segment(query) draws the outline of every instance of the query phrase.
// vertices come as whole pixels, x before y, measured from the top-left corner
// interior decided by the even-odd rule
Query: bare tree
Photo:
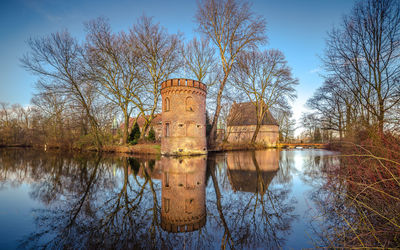
[[[151,122],[155,116],[160,95],[160,89],[161,83],[169,78],[172,74],[177,72],[182,66],[181,61],[182,61],[180,53],[181,35],[179,34],[170,34],[162,27],[158,24],[154,24],[151,17],[142,16],[130,31],[130,37],[136,41],[135,45],[137,50],[141,51],[141,62],[143,65],[142,77],[141,79],[147,88],[147,98],[146,107],[144,111],[147,116],[144,116],[145,122],[141,132],[141,137],[144,137],[148,129]]]
[[[370,0],[366,1],[361,1],[357,3],[350,15],[344,17],[341,28],[333,29],[329,34],[324,61],[325,66],[331,76],[340,79],[343,88],[353,95],[353,97],[372,118],[372,125],[377,125],[378,131],[382,132],[386,121],[386,114],[392,110],[400,101],[400,25],[400,5],[398,1],[388,0]],[[369,116],[366,122],[370,122]]]
[[[320,121],[317,115],[312,113],[303,113],[301,119],[302,126],[305,128],[305,132],[304,130],[303,133],[307,139],[311,142],[315,141],[314,140],[314,136],[316,132],[317,128],[319,130],[320,125],[319,121]]]
[[[140,80],[140,52],[135,48],[136,42],[124,33],[113,34],[110,26],[107,20],[103,18],[99,18],[86,23],[87,34],[86,57],[88,68],[87,73],[89,78],[99,84],[98,91],[110,102],[119,107],[124,119],[123,140],[124,144],[128,142],[129,128],[129,119],[135,107],[144,113],[143,104],[140,97],[145,90],[144,85]]]
[[[291,69],[287,66],[287,62],[282,52],[278,50],[268,50],[261,52],[254,50],[247,52],[243,52],[239,55],[233,71],[233,78],[235,82],[235,86],[239,91],[243,92],[255,107],[257,118],[257,124],[252,138],[251,143],[255,142],[263,120],[269,110],[274,107],[284,107],[288,106],[288,101],[293,100],[296,96],[294,87],[298,84],[298,80],[292,77]]]
[[[277,121],[279,125],[279,133],[280,141],[283,142],[289,142],[290,140],[294,139],[294,132],[296,129],[296,120],[292,118],[292,111],[288,108],[283,108],[277,107],[279,108],[271,108],[271,112],[273,116]]]
[[[216,66],[215,57],[215,48],[210,47],[209,40],[204,39],[203,37],[200,41],[196,38],[192,38],[194,39],[188,42],[186,46],[182,47],[182,53],[184,60],[185,69],[190,77],[198,81],[208,84],[210,82],[205,82],[207,76],[208,76],[214,71]]]
[[[225,86],[227,83],[233,66],[239,53],[244,50],[254,48],[258,45],[266,42],[265,27],[265,21],[261,16],[256,16],[250,10],[249,2],[241,2],[233,0],[204,0],[198,2],[198,10],[196,15],[196,19],[198,24],[198,30],[201,32],[213,43],[217,50],[220,58],[220,63],[223,73],[219,83],[216,104],[216,108],[212,124],[212,128],[208,140],[209,144],[215,143],[217,125],[221,109],[221,102]]]
[[[38,84],[48,91],[66,96],[70,102],[75,102],[82,110],[89,121],[91,129],[95,137],[95,142],[97,147],[101,147],[102,143],[99,126],[94,113],[92,104],[94,100],[93,93],[93,89],[89,82],[82,75],[82,69],[84,64],[83,57],[83,49],[78,43],[67,31],[54,33],[44,38],[31,39],[27,42],[31,50],[21,60],[23,66],[29,71],[40,77],[39,78]]]

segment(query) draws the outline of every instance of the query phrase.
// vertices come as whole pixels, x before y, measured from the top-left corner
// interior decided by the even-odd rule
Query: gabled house
[[[234,144],[249,143],[251,140],[257,125],[257,120],[256,109],[254,104],[250,102],[244,103],[233,103],[227,121],[227,128],[226,133],[227,141]],[[263,144],[272,147],[276,146],[279,140],[279,126],[277,122],[270,112],[268,110],[262,120],[261,125],[256,141],[257,144]]]

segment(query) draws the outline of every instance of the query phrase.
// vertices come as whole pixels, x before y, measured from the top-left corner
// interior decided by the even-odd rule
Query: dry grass
[[[127,154],[134,154],[155,155],[160,155],[160,144],[148,143],[142,143],[140,144],[133,145],[113,146],[104,146],[102,150],[106,152],[124,153]]]

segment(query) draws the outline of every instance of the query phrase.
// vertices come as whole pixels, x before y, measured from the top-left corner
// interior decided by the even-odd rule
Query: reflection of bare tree
[[[280,150],[279,163],[279,169],[274,179],[273,178],[273,183],[276,183],[288,185],[292,182],[292,178],[295,173],[296,173],[295,162],[292,151],[282,150],[281,152]]]
[[[276,247],[283,246],[284,238],[290,228],[290,224],[293,219],[292,211],[294,204],[289,201],[287,194],[288,188],[284,185],[274,185],[271,181],[274,175],[266,175],[266,170],[271,168],[275,174],[278,162],[270,158],[262,160],[257,154],[244,156],[243,160],[251,165],[255,190],[247,192],[235,191],[230,187],[235,169],[226,163],[229,155],[212,156],[208,160],[205,156],[190,158],[161,158],[160,160],[101,156],[97,155],[67,155],[27,151],[5,152],[0,151],[2,168],[0,169],[1,185],[16,185],[29,182],[31,187],[30,196],[44,204],[42,208],[34,210],[36,231],[22,239],[20,247],[35,248],[170,248],[178,247],[195,248],[209,248]],[[274,166],[265,166],[265,162],[274,162]],[[211,177],[207,184],[206,175]],[[168,183],[171,189],[164,189]],[[167,202],[164,198],[169,199],[169,208]],[[163,213],[166,208],[169,213]],[[169,233],[175,231],[179,233]]]
[[[219,215],[224,231],[221,242],[221,249],[225,249],[227,245],[233,248],[233,246],[232,237],[224,215],[223,210],[221,203],[222,198],[217,179],[215,173],[215,168],[216,164],[215,163],[215,159],[211,158],[210,162],[209,160],[210,166],[210,170],[214,188],[216,199],[216,204]]]
[[[330,168],[330,166],[334,165],[339,164],[339,158],[335,157],[335,153],[322,150],[307,151],[307,157],[304,158],[303,163],[303,171],[302,177],[303,181],[310,185],[319,184],[316,180],[321,180],[327,178],[326,170]]]
[[[61,166],[53,163],[48,164],[47,169],[63,169],[62,177],[51,180],[46,179],[34,185],[32,196],[41,200],[45,197],[51,197],[54,189],[60,191],[56,196],[45,200],[48,206],[34,212],[38,215],[36,221],[38,230],[22,241],[21,246],[35,248],[39,247],[50,248],[93,248],[100,246],[111,248],[128,248],[145,246],[157,244],[157,230],[159,234],[159,208],[156,194],[159,188],[152,182],[149,166],[140,161],[143,178],[129,174],[130,169],[129,160],[125,158],[119,159],[103,159],[99,157],[91,158],[73,158],[69,161],[61,157]]]
[[[256,185],[252,185],[232,187],[232,191],[222,195],[219,191],[220,176],[215,175],[215,171],[212,171],[213,184],[217,198],[215,204],[219,213],[219,223],[223,225],[224,231],[221,242],[222,249],[227,246],[231,248],[238,247],[255,248],[253,247],[274,248],[282,247],[285,241],[285,237],[289,232],[291,223],[295,217],[293,214],[294,206],[294,202],[288,199],[288,195],[289,191],[287,186],[269,186],[273,177],[278,169],[279,151],[261,151],[259,152],[238,152],[228,153],[226,159],[227,166],[231,178],[239,173],[243,173],[243,176],[253,176],[253,180]],[[233,191],[241,189],[247,190],[253,194]],[[241,184],[236,181],[231,180],[231,184],[237,185]],[[210,158],[211,168],[215,165]],[[240,172],[231,173],[238,170]],[[214,204],[210,200],[209,204]],[[252,180],[245,180],[248,182]]]
[[[195,191],[196,200],[184,201],[185,209],[182,213],[188,212],[195,217],[201,215],[199,226],[192,225],[192,230],[197,230],[205,224],[205,156],[194,159],[181,159],[170,162],[166,158],[160,161],[129,158],[76,157],[64,158],[60,155],[56,158],[40,155],[37,160],[41,165],[43,174],[33,184],[33,190],[30,195],[48,205],[44,208],[35,210],[37,231],[31,234],[21,241],[20,247],[31,248],[96,248],[100,247],[111,248],[149,248],[172,247],[184,244],[186,246],[210,247],[201,231],[185,234],[170,234],[161,229],[161,211],[160,202],[161,187],[159,181],[166,173],[163,168],[170,174],[184,172],[184,176],[189,178],[184,178],[188,198],[192,197],[191,191]],[[195,213],[197,202],[200,214]],[[190,222],[185,229],[191,229]],[[10,166],[14,164],[10,157]],[[20,157],[14,157],[14,163]],[[23,163],[20,165],[29,166],[30,164]],[[171,207],[171,211],[177,208]],[[25,177],[31,178],[31,175]]]

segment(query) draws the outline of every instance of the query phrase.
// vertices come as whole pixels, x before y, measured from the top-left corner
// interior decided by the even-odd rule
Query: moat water
[[[290,249],[313,248],[321,246],[320,236],[327,217],[318,212],[320,191],[326,181],[324,170],[327,166],[338,163],[337,153],[324,150],[268,150],[252,152],[231,152],[204,156],[180,158],[123,157],[112,155],[88,154],[72,154],[61,152],[44,152],[31,149],[0,149],[0,249],[31,248],[71,249],[104,248],[131,249],[143,248],[212,249],[224,248],[231,249]]]

